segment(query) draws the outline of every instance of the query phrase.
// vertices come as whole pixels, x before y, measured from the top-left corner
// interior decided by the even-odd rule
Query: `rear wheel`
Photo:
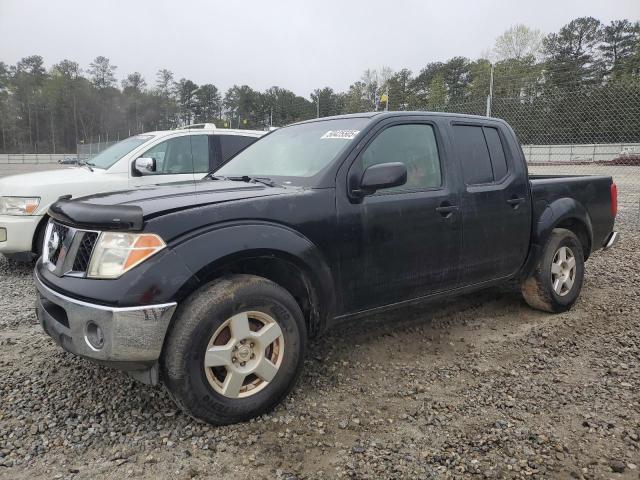
[[[301,371],[306,343],[306,331],[303,315],[294,298],[285,290],[276,284],[263,278],[249,275],[234,275],[213,282],[196,291],[183,305],[167,338],[162,360],[162,374],[164,382],[178,405],[191,416],[206,422],[219,425],[243,421],[267,412],[280,402],[292,389]]]
[[[553,230],[544,252],[532,276],[524,281],[522,287],[522,294],[528,304],[534,308],[555,313],[569,310],[577,300],[582,287],[584,275],[584,258],[581,243],[575,234],[568,230],[559,228]]]

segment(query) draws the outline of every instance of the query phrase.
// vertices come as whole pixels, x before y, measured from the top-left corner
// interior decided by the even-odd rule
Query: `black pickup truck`
[[[403,112],[359,114],[302,122],[270,133],[198,183],[174,184],[59,201],[52,206],[41,258],[36,264],[37,313],[45,332],[69,352],[129,371],[134,377],[151,384],[163,381],[180,407],[196,418],[218,425],[245,420],[268,411],[287,395],[300,373],[308,339],[343,320],[418,301],[468,292],[506,281],[519,282],[527,304],[549,312],[564,312],[576,302],[583,282],[585,260],[595,251],[615,244],[616,187],[610,177],[557,176],[529,177],[523,153],[511,128],[502,120],[473,116]]]

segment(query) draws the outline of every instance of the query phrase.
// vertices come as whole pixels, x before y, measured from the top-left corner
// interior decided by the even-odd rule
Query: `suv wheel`
[[[581,243],[574,233],[565,229],[558,228],[553,230],[544,252],[532,276],[524,281],[522,287],[522,293],[525,300],[531,307],[545,311],[556,313],[569,310],[576,301],[582,288],[584,273],[584,259]]]
[[[301,371],[306,343],[306,330],[303,315],[296,301],[286,290],[264,278],[247,275],[235,275],[222,278],[202,287],[188,298],[181,308],[167,337],[161,362],[163,380],[175,401],[184,411],[199,420],[218,425],[244,421],[269,411],[291,391]]]

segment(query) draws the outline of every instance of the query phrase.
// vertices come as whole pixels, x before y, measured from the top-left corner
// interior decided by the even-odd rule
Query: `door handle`
[[[452,213],[458,210],[460,206],[454,205],[452,205],[447,202],[443,202],[440,206],[436,207],[436,211],[442,216],[446,218],[447,218],[452,215]]]
[[[521,197],[515,197],[515,196],[506,201],[510,205],[515,209],[518,208],[519,205],[525,201],[525,198]]]

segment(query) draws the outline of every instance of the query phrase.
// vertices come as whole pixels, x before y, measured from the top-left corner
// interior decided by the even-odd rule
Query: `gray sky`
[[[142,72],[149,86],[155,84],[155,74],[160,67],[172,70],[176,78],[187,77],[198,84],[213,83],[223,90],[234,84],[247,84],[256,89],[277,85],[306,96],[316,87],[330,86],[337,90],[344,90],[362,75],[363,70],[387,65],[395,70],[406,67],[416,72],[429,62],[447,59],[459,55],[475,59],[492,46],[496,37],[513,24],[522,23],[546,32],[556,31],[571,19],[581,16],[593,16],[605,22],[621,18],[640,19],[640,0],[446,0],[442,1],[416,0],[266,0],[220,1],[116,0],[106,1],[78,0],[0,0],[0,61],[12,64],[26,55],[40,54],[48,67],[65,57],[79,62],[84,70],[97,55],[107,56],[117,67],[118,80],[134,71]]]

